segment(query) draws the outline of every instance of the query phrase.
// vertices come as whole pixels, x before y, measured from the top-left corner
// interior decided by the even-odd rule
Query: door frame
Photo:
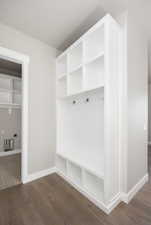
[[[22,139],[21,158],[21,182],[24,183],[25,183],[28,176],[28,151],[29,137],[28,133],[29,127],[29,75],[28,71],[29,67],[29,63],[30,59],[29,56],[25,55],[15,51],[2,47],[0,47],[0,58],[1,58],[18,63],[20,63],[22,66],[22,135],[21,133]]]

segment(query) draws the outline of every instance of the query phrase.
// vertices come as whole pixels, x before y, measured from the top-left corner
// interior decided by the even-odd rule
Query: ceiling
[[[40,40],[61,50],[64,49],[67,38],[71,35],[73,37],[73,33],[77,30],[79,26],[82,26],[85,20],[92,14],[93,14],[92,19],[95,23],[95,14],[92,12],[95,12],[99,15],[100,19],[104,13],[103,9],[99,5],[100,0],[42,0],[11,0],[13,1],[7,0],[0,0],[0,21],[3,23],[18,29],[23,32],[32,36]]]
[[[113,14],[121,11],[127,9],[135,10],[135,12],[140,20],[140,23],[149,34],[151,36],[151,0],[42,0],[44,1],[38,0],[0,0],[0,21],[5,24],[11,26],[48,44],[51,45],[60,50],[63,50],[67,47],[83,34],[87,30],[101,18],[103,17],[106,12],[112,13]]]

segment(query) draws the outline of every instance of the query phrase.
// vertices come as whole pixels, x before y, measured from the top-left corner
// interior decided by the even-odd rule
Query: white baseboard
[[[147,181],[148,182],[149,177],[147,173],[132,189],[127,193],[122,193],[121,197],[122,201],[128,204],[131,200],[144,185]]]
[[[30,174],[22,181],[23,183],[24,184],[35,180],[51,174],[56,172],[56,168],[54,167],[44,170],[31,174]]]
[[[98,201],[94,198],[86,191],[81,189],[78,185],[74,184],[71,180],[58,171],[54,166],[53,168],[51,168],[38,172],[28,175],[27,177],[23,182],[24,184],[35,180],[51,174],[56,172],[59,175],[75,188],[92,202],[101,209],[107,214],[108,214],[122,201],[128,204],[130,201],[135,195],[144,185],[148,180],[149,177],[147,173],[131,190],[127,193],[120,193],[115,196],[110,203],[111,204],[105,205],[103,202],[99,201]]]
[[[118,193],[110,202],[110,203],[107,207],[108,213],[107,214],[111,213],[114,208],[121,202],[121,193]]]
[[[110,204],[106,205],[103,202],[99,201],[98,201],[85,190],[81,189],[82,188],[72,182],[69,178],[65,176],[56,169],[57,174],[59,175],[70,184],[82,194],[93,203],[107,214],[109,214],[121,201],[121,196],[119,192],[118,196],[117,194]]]

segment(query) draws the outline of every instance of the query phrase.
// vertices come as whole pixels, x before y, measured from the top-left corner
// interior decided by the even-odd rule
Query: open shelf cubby
[[[83,185],[82,184],[82,169],[78,166],[69,161],[67,163],[67,173],[72,182],[79,186]]]
[[[69,74],[68,79],[69,77],[68,84],[68,95],[71,95],[79,92],[82,91],[83,85],[83,74],[82,70],[83,72],[82,68],[79,69]]]
[[[83,61],[83,45],[81,41],[80,44],[79,42],[76,46],[72,46],[74,47],[70,49],[68,55],[69,59],[68,57],[69,60],[68,61],[69,72],[71,72],[75,70],[81,66]]]
[[[12,88],[11,83],[11,79],[7,78],[6,79],[3,75],[1,78],[0,76],[0,89],[9,90],[13,89]]]
[[[83,185],[84,189],[93,196],[100,201],[104,201],[104,184],[103,180],[87,171],[84,171],[83,180]]]
[[[90,89],[95,88],[99,86],[103,86],[104,84],[104,57],[102,56],[103,57],[99,57],[93,61],[92,61],[89,63],[85,65],[85,70],[84,81],[84,85],[85,89]]]
[[[13,90],[19,92],[21,92],[22,87],[22,83],[20,79],[14,79],[13,82]]]
[[[21,95],[22,83],[21,78],[10,75],[2,74],[0,74],[0,107],[3,108],[20,108],[21,104],[22,97]]]
[[[95,30],[87,34],[84,39],[84,61],[85,63],[92,60],[94,58],[100,55],[104,52],[104,25],[103,25],[99,27]]]
[[[58,79],[66,75],[67,75],[67,55],[65,54],[66,55],[61,55],[57,61],[57,77]]]

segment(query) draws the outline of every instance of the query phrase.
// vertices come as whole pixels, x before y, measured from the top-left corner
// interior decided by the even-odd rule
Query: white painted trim
[[[144,185],[147,181],[148,183],[148,179],[149,177],[147,173],[127,194],[125,193],[118,193],[110,202],[110,204],[106,205],[102,202],[95,199],[85,190],[81,189],[78,185],[74,184],[71,180],[59,171],[57,170],[59,169],[54,169],[54,173],[55,172],[70,184],[76,189],[93,203],[97,206],[107,214],[110,214],[113,209],[122,201],[128,204],[130,201]]]
[[[29,63],[29,56],[25,55],[9,49],[2,47],[0,47],[0,58],[5,58],[6,60],[10,60],[14,62],[23,63],[21,62]]]
[[[25,178],[23,182],[24,184],[35,180],[51,174],[56,172],[56,168],[54,167],[44,170],[34,173],[31,174],[26,177],[26,180]]]
[[[11,50],[6,48],[0,47],[0,58],[4,58],[4,59],[12,61],[18,63],[22,64],[22,150],[21,169],[21,178],[23,183],[26,178],[28,173],[28,168],[27,170],[28,164],[27,166],[28,160],[28,122],[29,124],[28,116],[29,118],[28,111],[28,107],[29,99],[28,95],[29,91],[29,75],[28,71],[29,61],[29,57],[25,55]]]
[[[74,184],[69,178],[64,175],[59,171],[57,170],[59,169],[56,169],[56,173],[60,176],[70,184],[78,191],[82,194],[93,203],[107,214],[111,214],[110,213],[121,201],[121,196],[119,192],[118,196],[117,194],[110,204],[106,205],[103,202],[99,201],[98,201],[85,190],[81,189],[78,185]]]
[[[19,149],[14,150],[5,152],[0,152],[0,157],[2,157],[12,155],[21,153],[21,150]]]
[[[144,184],[148,182],[149,176],[150,175],[146,174],[132,189],[127,193],[122,193],[121,197],[122,201],[128,204],[131,200],[140,190],[144,185]]]
[[[120,192],[122,192],[126,191],[127,183],[127,163],[128,159],[127,150],[128,150],[127,141],[128,136],[127,129],[128,131],[127,124],[128,124],[127,119],[128,106],[127,105],[127,95],[128,97],[127,90],[127,41],[127,11],[120,16],[120,23],[121,27],[120,32],[119,51],[119,116],[119,148],[120,160],[119,165],[120,163],[120,170],[119,168],[120,174]]]
[[[121,202],[121,193],[119,193],[110,201],[110,205],[109,203],[107,207],[108,209],[108,214],[111,213],[114,208]]]

